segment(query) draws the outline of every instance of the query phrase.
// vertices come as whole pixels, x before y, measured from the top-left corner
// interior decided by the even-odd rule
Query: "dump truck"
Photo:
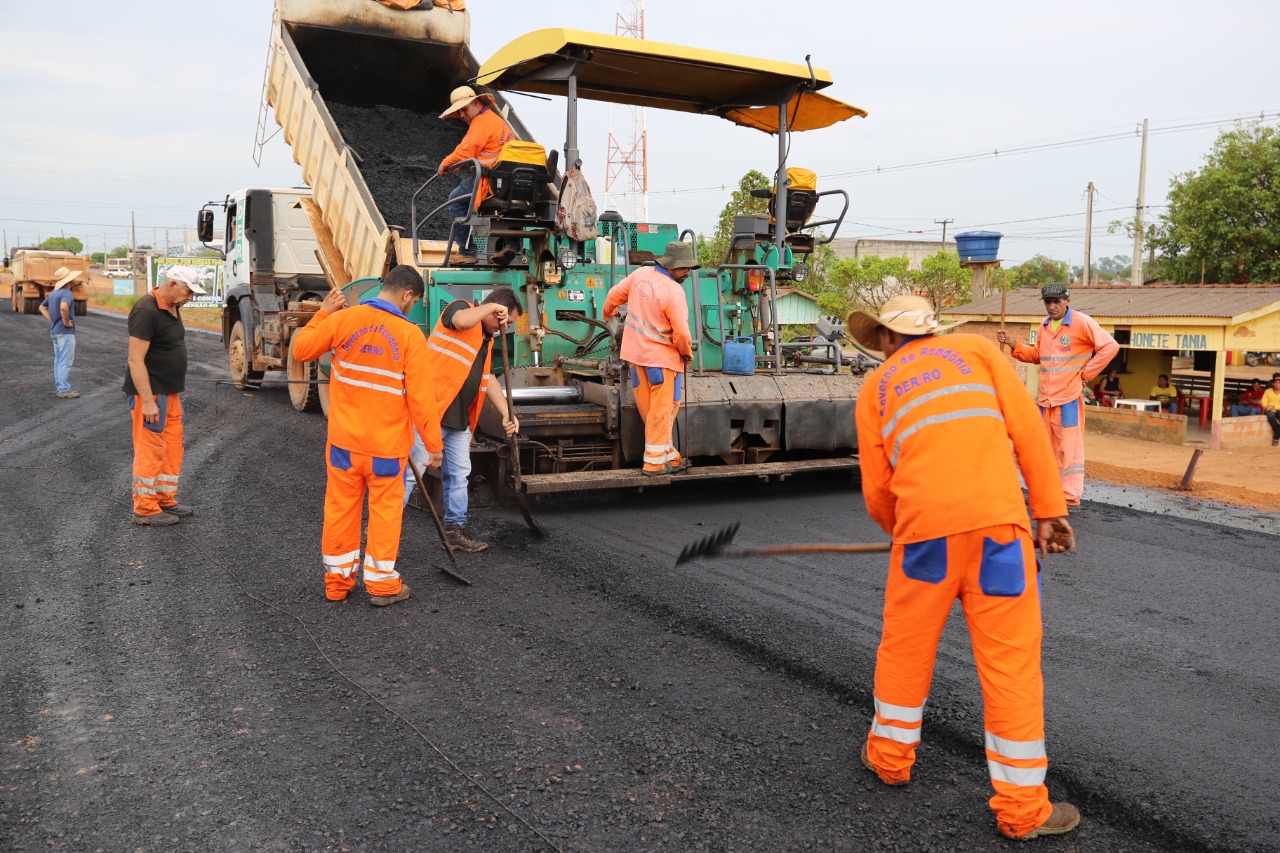
[[[50,293],[58,280],[57,271],[65,267],[69,271],[82,273],[72,286],[75,314],[86,315],[88,295],[87,288],[89,261],[88,256],[78,256],[69,251],[40,249],[35,247],[21,247],[13,250],[11,258],[12,276],[10,286],[11,307],[14,312],[32,315],[39,314],[39,306]]]
[[[803,278],[806,256],[837,231],[849,198],[840,191],[818,192],[814,179],[786,166],[791,131],[816,130],[866,112],[818,92],[832,81],[823,69],[660,43],[559,29],[537,31],[512,42],[481,66],[467,49],[470,17],[443,8],[396,11],[367,0],[277,0],[265,96],[311,191],[295,203],[312,228],[317,260],[327,287],[289,285],[261,251],[245,284],[229,287],[223,327],[234,376],[255,383],[263,370],[285,368],[304,387],[312,381],[302,365],[290,369],[288,336],[307,321],[326,288],[343,287],[351,303],[377,293],[378,280],[394,263],[414,264],[428,281],[427,296],[410,317],[428,333],[449,301],[481,298],[496,287],[512,287],[526,307],[508,338],[515,409],[522,427],[514,460],[490,411],[482,418],[473,447],[475,468],[502,493],[517,462],[528,495],[743,476],[783,478],[802,471],[856,469],[854,411],[861,377],[844,369],[843,325],[825,317],[802,347],[807,361],[798,364],[777,323],[776,287]],[[695,347],[675,436],[678,449],[696,465],[679,476],[642,477],[643,429],[615,331],[601,316],[607,290],[674,240],[694,236],[672,223],[629,222],[609,210],[587,235],[569,236],[559,215],[560,169],[578,167],[577,112],[580,98],[709,114],[780,137],[769,216],[741,217],[726,263],[693,275],[685,282]],[[454,86],[469,83],[492,95],[521,140],[532,141],[503,96],[504,91],[565,97],[567,138],[563,154],[486,168],[471,160],[457,166],[490,179],[495,192],[460,221],[470,227],[479,253],[475,266],[453,266],[447,198],[458,175],[436,176],[436,168],[463,135],[463,126],[438,119]],[[817,202],[830,195],[843,196],[844,206],[837,218],[814,219]],[[250,196],[245,223],[226,226],[249,234],[256,210],[280,210]],[[314,376],[321,405],[326,374],[323,364]],[[264,307],[275,312],[275,327],[263,321]]]

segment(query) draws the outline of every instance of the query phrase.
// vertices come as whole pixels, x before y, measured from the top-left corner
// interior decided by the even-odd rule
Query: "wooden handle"
[[[740,548],[726,547],[719,552],[719,556],[730,557],[746,557],[809,553],[882,553],[891,551],[892,543],[869,543],[865,544],[843,543],[799,543],[784,545]]]

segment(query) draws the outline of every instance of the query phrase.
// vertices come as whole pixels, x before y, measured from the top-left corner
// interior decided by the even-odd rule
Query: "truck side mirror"
[[[203,243],[209,243],[213,238],[214,213],[210,210],[204,209],[198,212],[198,221],[197,228],[199,241]]]

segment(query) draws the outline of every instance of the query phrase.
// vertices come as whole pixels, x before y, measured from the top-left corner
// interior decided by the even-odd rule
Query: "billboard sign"
[[[219,258],[193,258],[150,256],[148,260],[148,271],[147,284],[148,290],[154,289],[162,280],[163,275],[171,266],[182,265],[193,267],[201,275],[201,286],[208,292],[204,295],[195,295],[186,307],[221,307],[223,299],[223,261]]]

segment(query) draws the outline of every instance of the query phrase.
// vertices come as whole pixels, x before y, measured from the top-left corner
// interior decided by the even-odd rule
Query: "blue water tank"
[[[753,375],[755,368],[756,352],[754,338],[746,336],[725,341],[723,348],[723,362],[722,369],[724,373],[736,375]]]
[[[996,262],[1002,233],[987,231],[970,231],[956,234],[957,249],[961,262]]]

